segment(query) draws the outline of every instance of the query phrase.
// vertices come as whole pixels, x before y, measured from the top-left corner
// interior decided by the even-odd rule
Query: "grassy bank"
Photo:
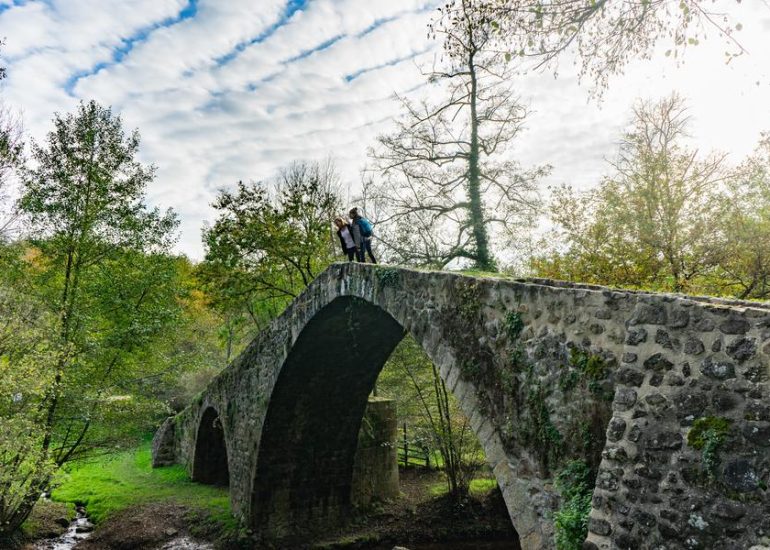
[[[65,503],[81,503],[86,506],[91,521],[99,523],[128,508],[151,503],[168,502],[185,506],[203,513],[226,530],[236,530],[237,523],[230,513],[229,498],[227,489],[192,482],[182,466],[174,466],[152,469],[151,464],[150,444],[146,443],[137,449],[106,457],[87,463],[74,465],[61,474],[52,493],[52,500]]]

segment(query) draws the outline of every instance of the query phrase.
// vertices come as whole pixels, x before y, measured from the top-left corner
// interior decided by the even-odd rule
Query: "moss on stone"
[[[546,401],[548,394],[546,389],[539,382],[532,385],[529,389],[525,403],[527,415],[519,419],[520,425],[519,433],[522,440],[537,456],[544,474],[546,474],[556,465],[564,450],[564,438],[561,433],[551,420],[551,413]]]
[[[723,444],[729,432],[731,420],[723,417],[709,416],[696,419],[687,436],[687,445],[695,449],[701,450],[701,456],[702,468],[708,480],[712,481],[716,479],[721,461],[719,451]]]
[[[386,267],[379,267],[374,271],[379,284],[380,288],[399,288],[401,285],[401,272],[398,268]]]
[[[477,280],[461,281],[456,287],[456,298],[458,311],[462,318],[466,321],[472,322],[476,321],[481,308],[481,288]]]
[[[569,364],[564,366],[557,383],[560,390],[565,393],[570,392],[581,384],[595,396],[603,401],[611,402],[613,398],[613,391],[608,391],[603,382],[609,378],[610,367],[600,355],[591,353],[579,348],[572,348],[570,351]]]
[[[587,378],[591,380],[602,380],[608,377],[609,371],[608,366],[602,357],[596,354],[592,354],[584,350],[577,348],[570,349],[570,365],[578,370]]]
[[[687,436],[687,442],[690,447],[700,450],[704,448],[710,439],[719,438],[723,440],[729,431],[731,420],[723,417],[709,416],[699,418],[695,420]]]
[[[517,340],[521,333],[524,327],[524,323],[519,312],[510,312],[505,316],[504,326],[506,334],[511,342]]]

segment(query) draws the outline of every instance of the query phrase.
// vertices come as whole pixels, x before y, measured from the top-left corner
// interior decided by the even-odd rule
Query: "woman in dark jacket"
[[[349,261],[353,261],[357,251],[350,224],[345,223],[343,219],[338,217],[334,221],[337,228],[337,234],[339,238],[343,254],[347,255]]]

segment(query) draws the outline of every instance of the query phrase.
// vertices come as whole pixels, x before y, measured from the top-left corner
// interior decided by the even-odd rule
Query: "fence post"
[[[403,431],[404,453],[404,469],[408,468],[408,452],[409,452],[407,436],[407,429],[406,422],[404,422],[403,425]]]

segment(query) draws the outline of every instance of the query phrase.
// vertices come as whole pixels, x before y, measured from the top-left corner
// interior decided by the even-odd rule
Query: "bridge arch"
[[[224,427],[218,411],[212,405],[204,410],[200,420],[195,441],[195,448],[191,476],[193,480],[202,483],[223,486],[229,486],[230,480],[226,436]]]
[[[266,532],[275,537],[294,535],[301,529],[328,526],[346,517],[351,507],[351,480],[358,435],[367,400],[387,359],[406,334],[411,319],[399,320],[378,305],[358,297],[345,296],[334,299],[311,318],[294,341],[273,388],[263,427],[251,496],[252,526],[256,532]],[[444,374],[452,371],[451,356],[445,354],[436,356],[437,346],[430,346],[426,351]],[[474,387],[458,396],[460,405],[469,416],[474,412],[474,404],[466,401],[472,398]],[[485,452],[492,454],[498,451],[486,432],[482,442]],[[426,342],[438,342],[440,338],[428,333],[421,334]]]

